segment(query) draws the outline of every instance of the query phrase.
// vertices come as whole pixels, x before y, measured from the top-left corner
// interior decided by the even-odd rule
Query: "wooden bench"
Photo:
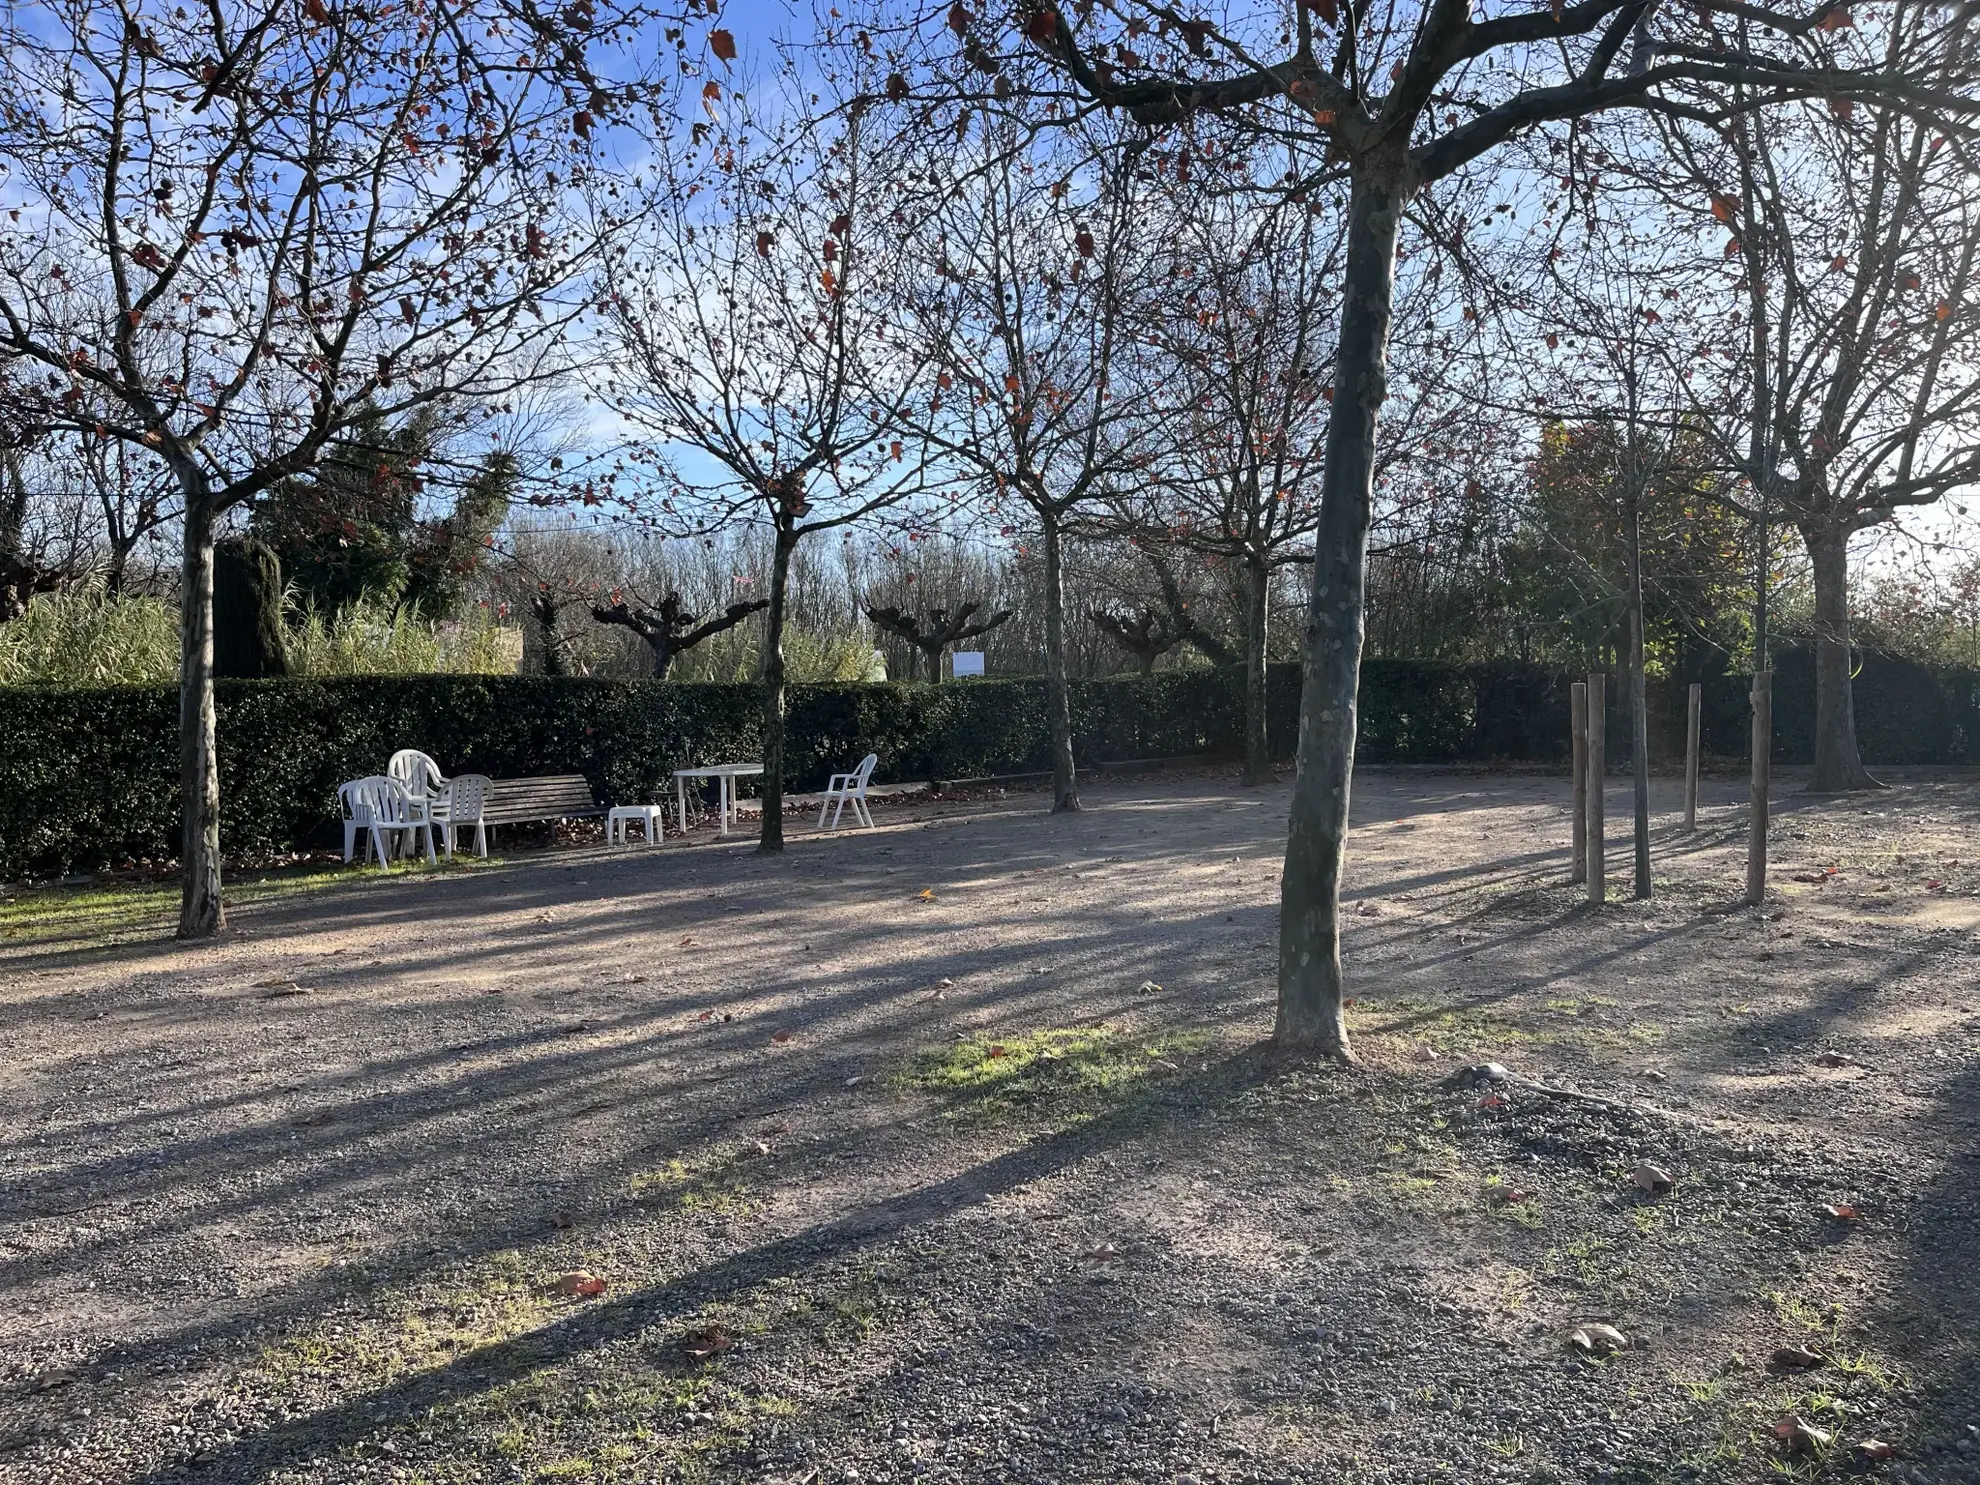
[[[607,808],[595,802],[587,779],[582,774],[513,779],[498,779],[492,781],[481,819],[489,827],[505,824],[606,816]]]

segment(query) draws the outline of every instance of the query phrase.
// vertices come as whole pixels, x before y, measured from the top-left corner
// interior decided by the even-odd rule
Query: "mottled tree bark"
[[[1352,189],[1335,393],[1327,444],[1307,637],[1297,768],[1283,876],[1278,1001],[1274,1043],[1284,1049],[1352,1060],[1342,1001],[1339,894],[1345,851],[1357,716],[1359,665],[1364,635],[1366,543],[1370,523],[1377,419],[1387,391],[1386,350],[1392,309],[1394,256],[1405,195],[1400,164],[1386,171],[1359,169]]]
[[[781,641],[786,617],[788,580],[791,557],[797,539],[786,523],[780,520],[774,546],[760,680],[762,697],[761,740],[763,770],[761,794],[762,817],[758,849],[760,853],[782,852],[784,845],[782,824],[786,729],[786,666]]]
[[[216,721],[213,678],[213,592],[214,528],[212,512],[189,492],[183,522],[181,570],[181,706],[180,727],[182,816],[181,872],[182,898],[178,937],[188,939],[213,936],[225,926],[222,906]]]
[[[1080,810],[1076,784],[1067,672],[1064,648],[1064,607],[1061,532],[1057,520],[1047,518],[1043,523],[1044,554],[1047,706],[1052,758],[1054,813]]]
[[[1804,528],[1803,534],[1811,560],[1814,590],[1816,709],[1814,767],[1808,786],[1809,792],[1832,793],[1870,790],[1882,787],[1866,770],[1860,758],[1855,727],[1851,675],[1851,632],[1848,599],[1847,534],[1834,529]]]
[[[1267,723],[1266,687],[1267,681],[1269,569],[1261,558],[1246,563],[1245,745],[1244,781],[1247,786],[1263,785],[1272,781]]]

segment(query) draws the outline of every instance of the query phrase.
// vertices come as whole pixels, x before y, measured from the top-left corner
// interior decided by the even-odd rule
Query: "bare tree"
[[[925,372],[925,353],[909,343],[896,322],[903,257],[898,186],[858,108],[822,118],[792,103],[779,123],[762,125],[734,95],[715,123],[695,126],[686,143],[661,143],[641,185],[639,223],[609,274],[612,333],[625,367],[600,388],[612,406],[649,440],[640,450],[650,483],[616,494],[635,518],[663,532],[702,533],[742,522],[767,524],[773,540],[763,638],[762,688],[763,812],[759,850],[781,851],[786,671],[783,645],[792,557],[805,537],[865,519],[926,489],[925,461],[904,436],[906,403]],[[683,468],[681,450],[695,450],[697,467]]]
[[[1089,618],[1121,647],[1135,658],[1138,668],[1143,675],[1153,674],[1157,659],[1186,642],[1183,629],[1168,615],[1147,605],[1132,614],[1116,613],[1100,609],[1089,610]]]
[[[1238,115],[1249,127],[1305,137],[1330,160],[1300,190],[1343,179],[1348,188],[1344,288],[1316,550],[1299,753],[1283,886],[1276,1042],[1285,1049],[1351,1056],[1342,1008],[1339,895],[1348,821],[1378,416],[1386,395],[1397,239],[1410,202],[1509,139],[1552,123],[1623,107],[1705,121],[1792,98],[1883,98],[1962,122],[1978,111],[1966,70],[1964,12],[1924,11],[1897,51],[1885,52],[1871,25],[1851,31],[1836,0],[1797,14],[1737,0],[1702,0],[1691,8],[1656,8],[1645,0],[1582,0],[1481,16],[1464,0],[1416,0],[1382,13],[1322,0],[1296,7],[1290,26],[1276,7],[1239,8],[1218,21],[1180,17],[1159,3],[1070,12],[1050,4],[1026,6],[1010,18],[1021,41],[1002,55],[988,50],[986,23],[961,15],[962,56],[983,58],[1006,78],[1000,91],[1051,93],[1054,113],[1080,115],[1079,100],[1122,111],[1151,129]],[[1724,20],[1743,16],[1746,28],[1728,35]],[[1338,32],[1323,53],[1320,28]]]
[[[1728,465],[1744,477],[1742,509],[1758,527],[1792,526],[1806,548],[1813,576],[1816,719],[1812,792],[1877,788],[1860,759],[1852,700],[1848,549],[1851,538],[1980,478],[1980,305],[1973,294],[1980,229],[1968,141],[1899,97],[1860,96],[1840,88],[1828,97],[1714,121],[1713,128],[1676,120],[1667,128],[1671,165],[1661,186],[1671,208],[1710,233],[1724,269],[1698,280],[1716,310],[1713,343],[1727,352],[1718,375],[1692,379]],[[1934,15],[1902,6],[1880,25],[1885,68],[1957,88],[1972,64],[1973,38],[1933,53]]]
[[[687,611],[679,594],[671,591],[656,604],[642,603],[630,604],[616,592],[610,605],[594,605],[590,611],[596,622],[623,626],[639,637],[651,651],[654,679],[664,679],[674,659],[715,635],[733,628],[770,606],[767,598],[731,603],[723,614],[699,623],[696,614]]]
[[[944,653],[957,642],[987,634],[1009,621],[1014,615],[1012,610],[997,610],[980,619],[974,617],[982,607],[981,600],[972,600],[952,608],[932,607],[922,610],[905,610],[897,606],[864,605],[862,610],[875,626],[904,640],[924,656],[930,682],[939,683],[942,678],[941,662]]]
[[[1047,706],[1053,764],[1053,812],[1078,810],[1066,656],[1064,570],[1066,541],[1143,463],[1125,432],[1133,420],[1132,382],[1119,374],[1127,345],[1129,304],[1143,270],[1135,139],[1101,133],[1068,158],[1026,158],[1015,132],[989,122],[977,138],[966,115],[960,132],[974,141],[962,167],[929,166],[938,204],[930,215],[924,252],[931,287],[918,295],[922,340],[939,370],[935,394],[919,404],[919,431],[932,447],[971,475],[986,511],[995,518],[1016,504],[1034,526],[1042,552]]]
[[[223,926],[212,651],[213,544],[227,511],[311,465],[354,418],[449,399],[494,403],[552,369],[549,354],[584,302],[568,290],[601,223],[580,224],[565,213],[568,182],[593,168],[591,137],[615,96],[590,73],[581,38],[621,38],[638,17],[583,0],[584,29],[499,0],[449,7],[305,4],[289,7],[46,0],[10,11],[0,55],[0,166],[24,224],[0,238],[0,420],[117,439],[158,458],[176,483],[182,514],[181,736],[183,812],[181,937],[210,935]]]
[[[1254,786],[1272,781],[1265,705],[1270,591],[1276,569],[1310,557],[1330,399],[1340,235],[1332,223],[1295,204],[1261,211],[1248,187],[1257,165],[1248,159],[1235,162],[1222,188],[1179,184],[1156,275],[1172,292],[1152,298],[1139,331],[1148,345],[1142,368],[1156,409],[1148,440],[1161,452],[1148,480],[1117,502],[1129,528],[1184,550],[1226,559],[1242,574],[1245,695],[1244,780]]]

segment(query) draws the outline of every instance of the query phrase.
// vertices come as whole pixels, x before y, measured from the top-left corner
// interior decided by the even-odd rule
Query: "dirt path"
[[[476,870],[392,878],[254,903],[217,945],[0,941],[0,1481],[1155,1481],[1738,1481],[1794,1473],[1980,1483],[1980,790],[1969,776],[1921,775],[1863,802],[1787,801],[1775,824],[1782,890],[1762,915],[1726,910],[1740,863],[1738,789],[1715,783],[1697,837],[1659,815],[1657,898],[1588,912],[1562,880],[1568,824],[1559,780],[1376,771],[1358,780],[1350,946],[1361,1069],[1289,1069],[1265,1063],[1285,794],[1206,772],[1089,787],[1087,814],[1049,818],[1035,796],[884,808],[880,828],[756,858],[743,842],[543,853]],[[1485,1061],[1624,1106],[1445,1086],[1460,1066]],[[1633,1343],[1601,1364],[1570,1352],[1569,1332],[1601,1321]],[[1612,895],[1627,890],[1626,787],[1610,795]],[[1834,1443],[1784,1458],[1775,1425],[1796,1417]],[[1654,1198],[1629,1181],[1644,1160],[1677,1180]],[[1856,1464],[1853,1443],[1892,1440],[1896,1463]],[[1821,1357],[1806,1374],[1769,1365],[1782,1346]],[[596,1297],[555,1292],[577,1270],[605,1281]]]

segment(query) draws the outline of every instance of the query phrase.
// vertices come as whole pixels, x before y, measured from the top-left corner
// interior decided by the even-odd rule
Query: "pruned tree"
[[[862,605],[867,618],[877,627],[906,641],[924,656],[930,682],[939,684],[942,679],[942,657],[949,648],[963,640],[987,634],[1009,621],[1015,615],[1012,610],[996,610],[979,620],[974,617],[982,607],[982,600],[972,600],[951,608],[933,607],[922,610],[909,610],[894,606]]]
[[[312,467],[355,421],[449,400],[494,404],[556,369],[554,347],[586,304],[577,278],[612,221],[569,214],[567,183],[591,171],[609,110],[623,95],[593,73],[586,55],[632,35],[644,18],[604,0],[580,0],[585,26],[553,20],[532,5],[480,0],[441,9],[426,5],[176,6],[161,0],[41,0],[9,10],[0,62],[0,178],[19,226],[0,237],[0,422],[116,438],[161,461],[177,487],[181,509],[182,937],[210,935],[222,927],[218,774],[212,680],[213,539],[227,511]]]
[[[673,660],[713,636],[733,628],[770,606],[768,598],[731,603],[723,614],[699,623],[697,614],[687,611],[680,595],[672,591],[655,604],[628,603],[624,597],[615,593],[611,605],[594,605],[590,611],[597,622],[625,627],[638,636],[651,650],[654,679],[665,679]]]
[[[660,141],[639,185],[639,218],[609,271],[609,324],[620,364],[601,379],[600,393],[644,439],[634,453],[643,478],[619,481],[612,497],[632,520],[664,533],[701,534],[741,523],[766,525],[772,538],[761,664],[763,777],[760,851],[783,848],[786,665],[783,647],[793,555],[805,538],[871,517],[927,488],[925,460],[906,432],[906,403],[923,378],[927,357],[899,329],[903,255],[898,178],[859,109],[820,115],[791,100],[774,122],[762,122],[736,92],[717,110],[712,125],[695,124],[686,141]]]
[[[1800,98],[1883,99],[1962,132],[1976,111],[1965,12],[1918,8],[1916,27],[1849,26],[1849,13],[1833,0],[1789,12],[1744,0],[1700,0],[1690,7],[1656,7],[1647,0],[1578,0],[1481,14],[1466,0],[1414,0],[1379,13],[1329,0],[1295,6],[1290,23],[1278,6],[1237,7],[1213,19],[1179,16],[1161,3],[1130,3],[1083,11],[1029,3],[981,20],[961,11],[954,57],[1004,75],[991,93],[1049,93],[1054,113],[1067,112],[1066,90],[1155,130],[1228,118],[1253,129],[1307,137],[1326,162],[1289,188],[1310,194],[1338,181],[1347,187],[1343,294],[1314,568],[1299,754],[1283,879],[1276,1043],[1284,1049],[1351,1057],[1343,1010],[1339,900],[1351,788],[1378,416],[1386,396],[1397,243],[1410,203],[1514,136],[1615,108],[1707,121]],[[950,63],[948,92],[976,96],[981,85]],[[926,114],[932,106],[904,76],[899,91]],[[1177,128],[1169,154],[1192,154],[1190,134]]]
[[[1152,674],[1159,658],[1184,643],[1187,636],[1183,626],[1176,624],[1168,614],[1146,606],[1131,614],[1110,612],[1102,609],[1089,609],[1089,619],[1135,659],[1142,675]]]

